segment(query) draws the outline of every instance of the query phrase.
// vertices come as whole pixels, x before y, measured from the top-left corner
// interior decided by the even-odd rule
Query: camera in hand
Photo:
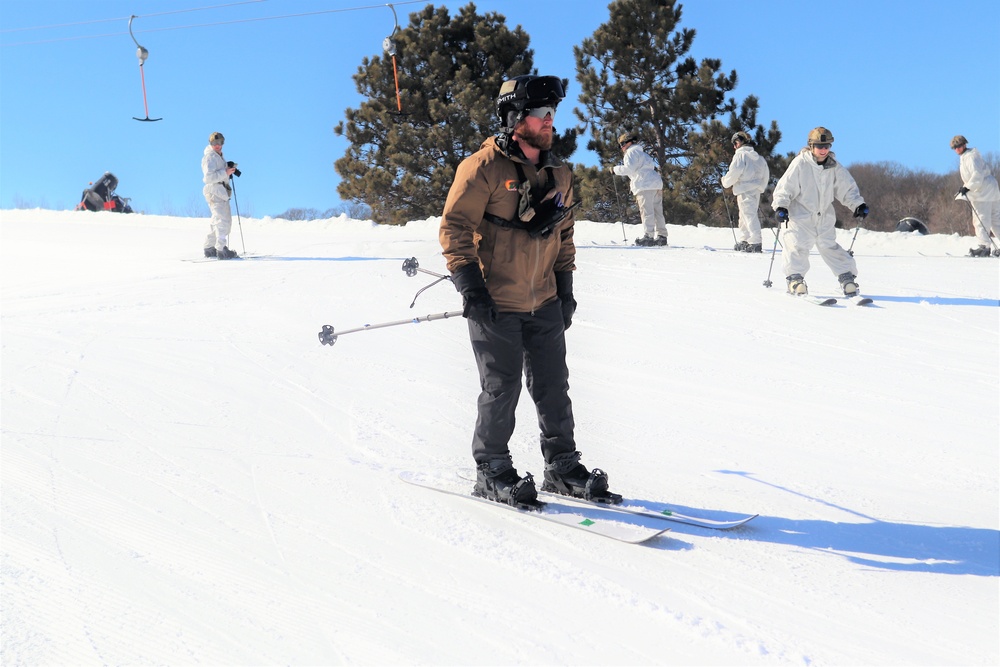
[[[237,168],[237,163],[236,163],[232,161],[228,161],[227,163],[227,167],[235,169],[234,174],[235,176],[240,177],[241,175],[241,171]]]

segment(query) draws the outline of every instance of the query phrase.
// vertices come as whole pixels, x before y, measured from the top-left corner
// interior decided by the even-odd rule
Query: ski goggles
[[[811,146],[814,148],[824,150],[828,150],[831,148],[832,144],[828,143],[815,143]]]
[[[554,76],[541,76],[528,81],[525,86],[525,97],[529,100],[541,100],[545,99],[556,100],[562,100],[565,96],[565,91],[562,84],[562,80]]]
[[[543,106],[525,110],[525,115],[544,120],[547,116],[551,116],[554,119],[556,108],[555,106]]]

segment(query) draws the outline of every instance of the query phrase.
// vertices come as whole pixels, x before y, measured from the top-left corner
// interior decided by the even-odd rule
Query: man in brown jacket
[[[621,497],[608,492],[608,475],[597,468],[590,472],[580,462],[574,439],[574,420],[569,396],[565,337],[577,305],[573,297],[572,275],[575,265],[572,170],[550,156],[555,108],[565,95],[562,82],[558,77],[523,75],[503,83],[495,107],[502,126],[501,133],[484,141],[480,150],[460,163],[443,212],[439,237],[453,282],[462,296],[482,388],[471,450],[478,469],[473,494],[526,509],[536,505],[537,492],[530,472],[522,478],[514,468],[508,445],[513,430],[523,368],[527,388],[536,406],[545,468],[543,490],[608,502],[621,502]]]

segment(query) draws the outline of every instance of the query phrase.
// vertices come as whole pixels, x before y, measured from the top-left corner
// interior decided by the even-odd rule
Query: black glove
[[[577,307],[577,303],[573,296],[573,275],[571,271],[555,272],[557,290],[557,294],[560,300],[562,309],[562,315],[564,323],[564,330],[570,328],[573,316]]]
[[[963,196],[967,195],[968,191],[969,193],[969,188],[962,186],[964,187],[960,188],[959,194]]]
[[[779,223],[784,222],[788,222],[789,218],[788,210],[783,207],[778,207],[775,212],[776,212],[776,217]]]
[[[463,296],[463,316],[474,321],[484,324],[496,321],[497,313],[495,304],[486,287],[482,273],[478,264],[467,264],[458,269],[452,276],[452,280],[456,288]]]
[[[869,208],[864,202],[855,209],[854,214],[854,218],[866,218],[869,213]]]

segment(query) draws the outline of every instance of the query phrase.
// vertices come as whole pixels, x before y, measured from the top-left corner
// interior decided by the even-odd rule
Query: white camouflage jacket
[[[230,196],[227,171],[227,162],[221,153],[216,153],[210,144],[205,148],[201,164],[204,184],[203,193],[206,197],[224,200],[228,200]]]
[[[977,202],[1000,201],[1000,188],[995,177],[991,173],[985,161],[976,148],[968,148],[960,155],[960,173],[964,186],[969,189],[967,196],[969,200]]]
[[[770,176],[766,161],[748,145],[742,145],[736,151],[729,167],[729,171],[722,177],[721,182],[724,188],[733,188],[733,194],[737,196],[746,193],[761,194],[766,189]]]
[[[837,161],[832,150],[823,166],[817,163],[810,148],[806,147],[792,160],[787,170],[776,185],[772,198],[772,208],[787,208],[791,222],[834,224],[836,219],[833,203],[834,198],[853,212],[864,201],[850,172]]]
[[[633,143],[625,152],[622,165],[613,166],[613,173],[618,175],[627,176],[630,180],[630,189],[633,194],[643,191],[656,190],[662,190],[663,183],[659,173],[655,169],[655,162],[642,149],[638,143]]]

